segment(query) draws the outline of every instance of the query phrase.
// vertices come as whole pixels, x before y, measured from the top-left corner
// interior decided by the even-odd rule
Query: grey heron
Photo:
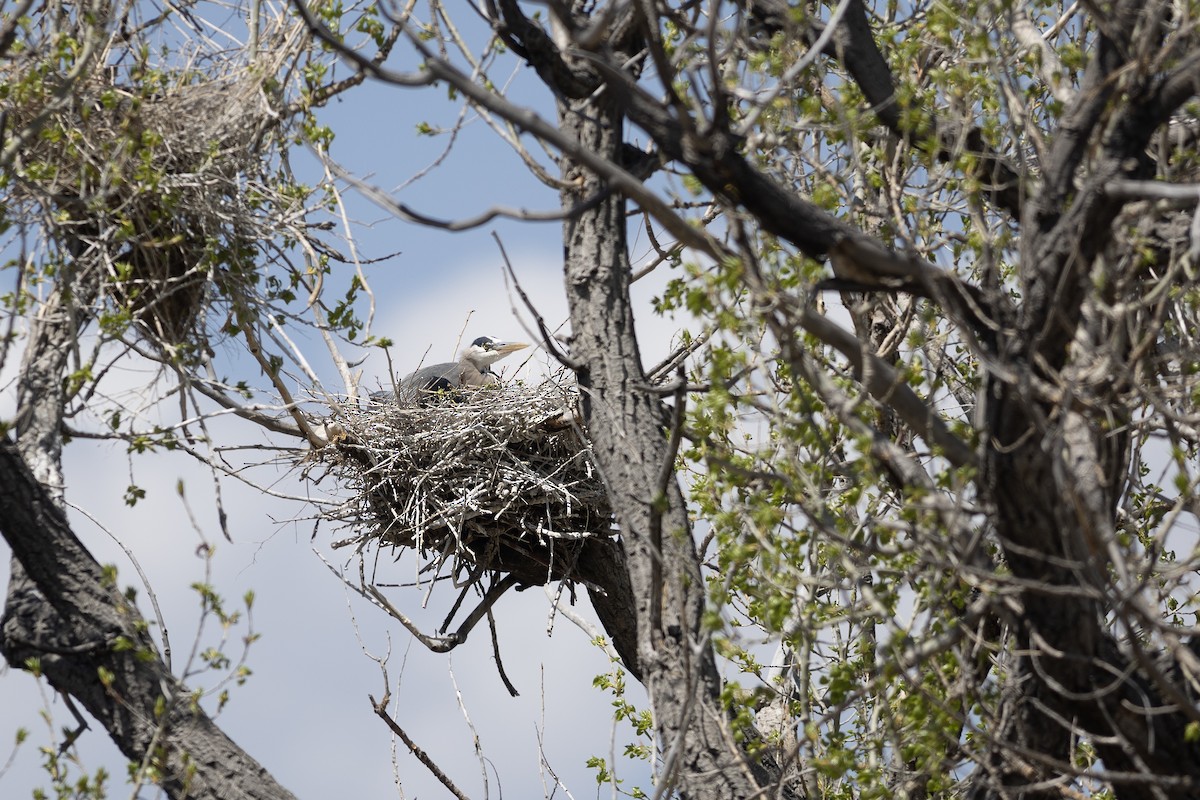
[[[402,400],[411,402],[424,394],[445,391],[452,391],[460,388],[499,385],[499,378],[491,369],[491,365],[513,352],[526,348],[529,344],[518,342],[503,342],[487,335],[476,339],[462,351],[458,361],[437,364],[421,368],[403,378],[398,385],[396,395]],[[391,393],[385,392],[372,393],[372,398],[378,400],[391,400]]]

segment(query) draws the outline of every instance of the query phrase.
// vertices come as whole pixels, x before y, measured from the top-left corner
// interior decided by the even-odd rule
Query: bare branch
[[[387,712],[387,706],[390,702],[390,691],[385,693],[381,700],[376,701],[373,696],[369,696],[374,712],[405,745],[409,750],[452,795],[460,800],[470,800],[440,768],[426,752],[416,744],[414,740],[403,730]]]

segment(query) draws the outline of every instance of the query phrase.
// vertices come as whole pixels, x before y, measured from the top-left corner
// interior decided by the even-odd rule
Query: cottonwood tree
[[[285,5],[85,3],[8,3],[0,27],[0,172],[7,290],[2,299],[5,335],[0,363],[15,373],[15,416],[4,421],[0,455],[0,528],[13,553],[0,637],[0,651],[9,665],[35,673],[100,724],[132,764],[133,793],[157,784],[171,797],[278,798],[292,796],[214,724],[211,715],[245,674],[243,664],[210,643],[172,654],[162,617],[144,618],[111,569],[99,565],[66,524],[62,450],[68,438],[106,438],[126,443],[130,453],[184,451],[224,472],[238,471],[213,435],[213,417],[230,414],[293,443],[323,444],[322,436],[296,408],[293,387],[318,383],[287,331],[306,324],[326,339],[351,395],[355,383],[337,345],[365,333],[360,281],[352,268],[336,279],[330,275],[339,258],[330,228],[339,200],[329,181],[305,184],[292,175],[290,154],[295,146],[322,148],[330,136],[314,119],[313,109],[362,80],[331,81],[332,56],[315,44],[307,28]],[[57,751],[47,748],[47,767],[59,796],[105,796],[104,773],[74,779],[60,758],[85,723],[77,711],[80,727]],[[200,585],[203,625],[238,631],[243,619],[212,586]],[[132,366],[151,376],[142,388],[113,391],[104,378]],[[394,40],[369,13],[356,18],[382,58]],[[143,491],[132,484],[124,500],[135,505]]]
[[[23,316],[17,417],[0,453],[6,481],[0,525],[15,554],[2,636],[7,661],[39,672],[103,723],[127,755],[173,796],[288,796],[213,726],[143,622],[69,533],[59,508],[63,435],[122,435],[135,447],[186,448],[209,460],[201,421],[158,431],[99,393],[97,379],[117,359],[148,359],[178,386],[182,421],[202,418],[212,402],[264,427],[320,445],[324,434],[293,409],[285,363],[301,364],[275,315],[334,331],[357,330],[352,305],[323,300],[330,251],[304,222],[315,197],[291,180],[285,153],[289,135],[323,143],[309,109],[346,85],[325,83],[328,54],[307,48],[306,30],[364,77],[412,89],[449,87],[513,146],[559,198],[572,337],[563,359],[580,381],[583,419],[621,534],[606,554],[620,569],[592,598],[627,671],[645,685],[653,714],[655,793],[690,797],[1193,797],[1200,779],[1197,620],[1195,328],[1197,9],[1184,3],[969,4],[589,3],[522,4],[509,0],[480,6],[488,35],[477,49],[442,4],[382,6],[369,14],[313,3],[266,24],[255,15],[227,72],[186,58],[208,18],[191,6],[166,17],[115,12],[105,3],[18,8],[0,31],[6,90],[2,166],[19,283],[5,313]],[[678,356],[652,368],[640,359],[629,284],[650,265],[673,276],[656,309],[693,317]],[[222,381],[213,346],[225,336],[254,357],[279,408]],[[518,106],[496,89],[513,63],[546,91],[544,111]],[[630,228],[651,244],[650,263],[632,263]],[[400,215],[431,221],[373,191]]]
[[[653,712],[657,793],[689,797],[1193,797],[1200,789],[1200,639],[1196,638],[1197,254],[1200,244],[1196,95],[1200,82],[1199,8],[1189,2],[965,3],[594,2],[486,0],[478,7],[491,38],[473,50],[443,4],[388,6],[382,13],[403,30],[409,54],[374,63],[303,7],[313,29],[364,75],[411,90],[448,87],[513,146],[560,199],[571,338],[563,360],[579,377],[586,428],[614,508],[636,633],[622,660],[646,687]],[[658,311],[687,310],[695,319],[677,358],[652,370],[639,356],[632,301],[631,226],[651,244],[651,265],[674,272]],[[497,89],[514,60],[544,89],[541,109],[517,105]],[[498,208],[443,225],[462,228],[510,211]],[[409,219],[432,221],[375,191],[378,200]]]

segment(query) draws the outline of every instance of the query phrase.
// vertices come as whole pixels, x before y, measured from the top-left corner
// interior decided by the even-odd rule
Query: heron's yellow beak
[[[500,344],[492,348],[497,352],[506,354],[530,347],[527,343],[517,342]]]

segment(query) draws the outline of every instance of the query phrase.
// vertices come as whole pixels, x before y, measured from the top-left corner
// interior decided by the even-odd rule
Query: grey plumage
[[[442,363],[424,367],[404,377],[396,388],[396,398],[404,403],[419,402],[423,395],[456,390],[465,387],[475,387],[499,384],[499,378],[489,367],[512,352],[528,347],[524,342],[509,343],[485,336],[478,338],[463,350],[458,361]],[[392,392],[375,392],[371,396],[374,400],[389,401],[393,398]]]

